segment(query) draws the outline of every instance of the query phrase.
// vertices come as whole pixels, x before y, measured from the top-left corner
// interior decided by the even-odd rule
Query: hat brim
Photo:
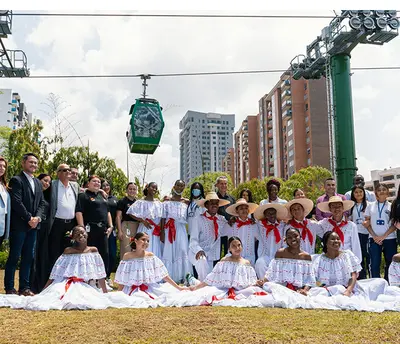
[[[294,199],[285,204],[285,206],[288,212],[289,216],[291,216],[291,214],[290,210],[291,206],[295,204],[299,204],[303,207],[304,211],[304,215],[305,217],[313,210],[314,206],[314,204],[312,200],[305,198],[297,198],[299,199]]]
[[[269,203],[262,205],[258,206],[254,213],[254,217],[258,220],[261,220],[265,219],[264,212],[267,209],[272,208],[276,210],[277,212],[277,218],[281,220],[286,219],[287,219],[288,215],[288,213],[287,209],[283,205],[276,203]]]
[[[217,206],[221,207],[230,204],[230,201],[221,199],[204,199],[196,201],[196,204],[201,207],[205,207],[205,203],[208,201],[215,200],[219,200],[219,205]]]
[[[239,216],[239,214],[237,212],[237,208],[242,205],[247,205],[249,208],[249,214],[253,214],[257,208],[258,206],[257,204],[253,203],[235,203],[227,208],[226,211],[229,215],[235,216]]]
[[[340,202],[341,201],[327,202],[322,202],[318,204],[317,205],[318,209],[326,213],[331,213],[329,206],[330,203],[341,203],[343,204],[344,212],[345,212],[351,209],[354,205],[354,201],[348,200],[343,200]]]

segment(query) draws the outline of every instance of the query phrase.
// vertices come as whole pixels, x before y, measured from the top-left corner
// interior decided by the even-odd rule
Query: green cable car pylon
[[[129,113],[131,117],[130,122],[130,128],[127,134],[127,138],[130,150],[131,153],[142,154],[153,154],[159,146],[165,123],[164,122],[162,114],[162,108],[157,100],[146,97],[147,80],[151,78],[149,75],[141,75],[143,90],[142,98],[136,99],[136,103],[131,106]]]

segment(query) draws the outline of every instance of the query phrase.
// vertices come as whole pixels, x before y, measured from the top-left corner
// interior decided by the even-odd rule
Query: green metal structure
[[[336,174],[337,188],[338,192],[343,193],[350,189],[353,183],[353,178],[357,170],[356,162],[354,125],[352,105],[350,55],[351,51],[359,44],[366,44],[383,45],[398,36],[399,22],[396,10],[343,10],[340,15],[333,19],[329,25],[322,30],[321,34],[311,44],[307,46],[306,55],[298,55],[291,62],[292,77],[297,80],[301,78],[310,79],[318,79],[323,76],[327,78],[328,88],[328,103],[333,103],[329,108],[331,159],[331,171]]]

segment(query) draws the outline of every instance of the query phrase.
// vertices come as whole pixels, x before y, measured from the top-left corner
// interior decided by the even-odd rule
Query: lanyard
[[[191,202],[189,205],[189,210],[190,210],[188,215],[189,217],[193,217],[195,213],[195,210],[199,207],[196,202]]]
[[[361,218],[361,209],[363,205],[364,204],[360,204],[360,206],[359,208],[357,204],[356,206],[356,210],[358,215],[358,218]]]
[[[386,203],[386,200],[383,204],[381,209],[380,207],[380,203],[381,202],[377,201],[377,205],[379,214],[379,219],[383,218],[382,217],[382,213]]]

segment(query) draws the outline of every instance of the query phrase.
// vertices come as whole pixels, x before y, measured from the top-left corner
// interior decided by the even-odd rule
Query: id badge
[[[129,227],[127,227],[126,230],[126,235],[128,236],[132,235],[131,234]]]
[[[360,218],[359,217],[356,221],[356,224],[359,225],[363,223],[363,220]]]
[[[91,232],[90,231],[90,226],[88,223],[85,227],[87,233]]]
[[[385,225],[385,220],[379,219],[377,221],[376,219],[376,224],[379,225]]]

